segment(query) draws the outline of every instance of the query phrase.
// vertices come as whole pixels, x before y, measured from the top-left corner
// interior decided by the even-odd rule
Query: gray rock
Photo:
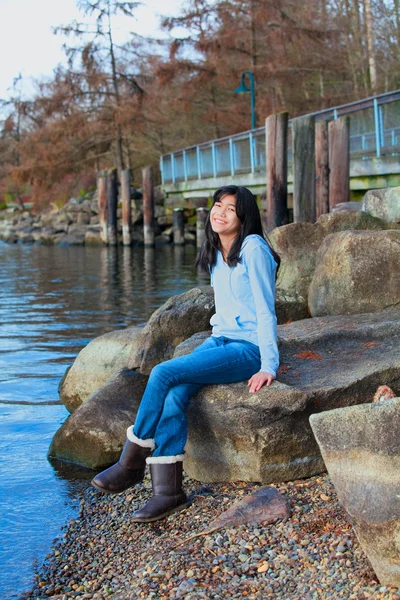
[[[69,234],[60,234],[55,240],[54,238],[54,242],[59,244],[62,245],[84,245],[85,243],[85,234],[83,233]]]
[[[330,411],[320,414],[315,414],[310,417],[310,422],[340,501],[347,512],[353,525],[361,545],[368,557],[381,584],[400,587],[400,547],[399,543],[400,521],[400,503],[399,499],[400,481],[400,397],[380,403],[355,406]]]
[[[137,369],[144,374],[149,374],[153,366],[172,357],[175,347],[180,343],[194,334],[210,327],[209,322],[211,317],[214,313],[214,295],[211,287],[201,287],[192,289],[182,294],[172,297],[162,306],[153,313],[140,335],[129,359],[128,368]]]
[[[363,211],[352,212],[348,211],[344,212],[335,212],[321,215],[317,221],[317,225],[323,229],[324,236],[342,231],[355,230],[386,230],[392,225],[381,219]]]
[[[339,212],[343,212],[350,211],[355,212],[361,210],[361,202],[357,201],[348,201],[350,202],[345,202],[339,203],[332,207],[331,209],[332,213]]]
[[[142,328],[138,327],[131,327],[124,329],[107,333],[96,338],[81,350],[59,387],[60,399],[71,413],[78,408],[85,400],[104,385],[112,375],[126,367],[132,349],[136,344]]]
[[[48,452],[50,457],[70,462],[94,469],[101,469],[117,461],[126,439],[126,429],[134,422],[138,406],[147,382],[147,377],[129,370],[123,369],[113,375],[109,381],[102,388],[87,399],[64,423],[54,436]]]
[[[77,219],[76,221],[78,225],[86,225],[90,224],[91,217],[89,212],[79,212],[77,215]]]
[[[385,231],[346,231],[326,236],[317,254],[317,264],[308,295],[309,310],[312,316],[343,314],[358,314],[382,309],[400,303],[400,231],[389,230]]]
[[[368,212],[373,215],[386,221],[399,222],[400,220],[400,187],[390,187],[392,188],[377,189],[368,191],[365,195],[362,202],[362,210]]]
[[[85,235],[85,244],[88,245],[92,244],[93,245],[102,245],[103,243],[101,237],[101,233],[100,231],[96,231],[92,229],[88,229],[88,230]]]
[[[293,223],[273,229],[268,236],[271,244],[281,258],[281,263],[278,273],[277,284],[277,288],[283,295],[287,294],[294,298],[300,298],[307,299],[309,287],[315,268],[316,253],[325,235],[322,228],[317,225],[309,223]]]
[[[383,382],[397,390],[400,385],[400,309],[391,309],[383,312],[352,316],[321,317],[278,326],[278,338],[281,362],[276,381],[268,388],[264,387],[254,395],[249,393],[247,382],[216,386],[205,386],[193,399],[189,407],[189,435],[185,468],[191,477],[204,481],[245,480],[269,483],[307,477],[323,471],[325,467],[308,422],[309,414],[355,404],[370,402],[378,386]],[[175,356],[193,351],[209,333],[204,332],[176,347]]]

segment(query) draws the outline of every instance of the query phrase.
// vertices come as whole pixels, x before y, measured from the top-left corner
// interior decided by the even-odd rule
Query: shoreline
[[[234,502],[257,488],[259,484],[242,482],[202,484],[185,477],[185,489],[193,501],[188,509],[152,524],[131,523],[128,516],[146,501],[152,492],[150,478],[147,474],[144,482],[116,497],[99,493],[90,486],[81,495],[79,516],[67,525],[62,536],[55,540],[46,561],[39,569],[32,589],[20,596],[21,600],[35,600],[47,598],[65,600],[69,598],[130,600],[153,598],[157,600],[219,598],[256,599],[273,598],[285,600],[319,600],[327,598],[390,600],[400,599],[400,589],[380,585],[338,500],[333,486],[328,475],[273,485],[290,500],[292,513],[289,519],[265,526],[254,523],[225,528],[191,540],[190,536],[205,529],[210,521],[231,506]],[[176,546],[181,540],[188,540],[182,545]]]

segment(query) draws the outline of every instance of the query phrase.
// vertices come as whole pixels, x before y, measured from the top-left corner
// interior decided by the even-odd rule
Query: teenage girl
[[[232,185],[219,188],[213,196],[213,203],[205,225],[205,240],[197,258],[196,265],[210,274],[215,294],[215,313],[211,319],[212,335],[190,354],[160,363],[152,369],[134,424],[127,431],[127,439],[118,463],[97,475],[91,483],[98,489],[108,493],[120,493],[143,480],[146,462],[150,465],[153,495],[143,508],[133,513],[133,522],[152,522],[187,507],[189,502],[182,488],[182,466],[188,430],[186,413],[191,397],[205,384],[224,384],[247,380],[250,394],[260,390],[263,385],[269,386],[275,378],[279,362],[277,343],[277,322],[275,310],[275,281],[280,259],[264,238],[260,215],[254,196],[247,188]]]

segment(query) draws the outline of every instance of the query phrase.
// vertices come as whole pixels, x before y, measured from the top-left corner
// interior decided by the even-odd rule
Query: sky
[[[52,27],[67,24],[74,20],[83,21],[83,14],[77,9],[75,0],[0,0],[0,99],[9,97],[14,78],[22,73],[22,95],[24,99],[33,93],[32,78],[38,79],[50,75],[58,63],[65,61],[62,45],[65,40],[62,36],[52,34]],[[133,31],[142,35],[160,35],[159,26],[159,15],[178,15],[184,0],[143,0],[142,5],[135,10],[136,19],[120,17],[114,19],[114,36],[117,43],[129,39],[129,32]]]

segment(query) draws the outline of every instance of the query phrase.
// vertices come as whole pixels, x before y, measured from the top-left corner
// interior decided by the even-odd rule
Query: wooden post
[[[174,245],[178,245],[182,246],[185,244],[184,233],[184,208],[175,208],[173,212],[173,241]]]
[[[131,206],[130,191],[131,173],[130,169],[126,169],[121,172],[121,190],[122,212],[122,224],[123,246],[131,246]]]
[[[266,165],[267,183],[266,192],[267,214],[267,229],[269,230],[287,223],[287,147],[288,115],[287,111],[272,115],[266,119]]]
[[[302,117],[293,119],[292,124],[293,152],[293,177],[294,181],[293,206],[293,210],[294,222],[315,222],[315,134],[314,117]]]
[[[341,117],[329,123],[329,163],[330,167],[329,180],[329,204],[331,210],[336,204],[349,201],[349,117]]]
[[[117,245],[117,214],[118,192],[117,169],[113,168],[108,171],[107,178],[107,221],[108,243],[110,245]]]
[[[107,218],[107,205],[106,182],[106,177],[103,173],[98,176],[97,183],[98,206],[99,214],[99,223],[101,228],[100,232],[100,236],[103,243],[108,244]]]
[[[320,216],[329,212],[329,162],[328,139],[328,121],[322,120],[315,123],[315,174],[316,172],[315,186],[316,220]]]
[[[210,211],[206,208],[201,207],[196,209],[196,247],[199,248],[201,247],[205,238],[205,223],[209,212]]]
[[[143,201],[144,238],[144,246],[155,246],[154,211],[154,187],[153,170],[151,166],[147,166],[142,169],[142,179]]]

